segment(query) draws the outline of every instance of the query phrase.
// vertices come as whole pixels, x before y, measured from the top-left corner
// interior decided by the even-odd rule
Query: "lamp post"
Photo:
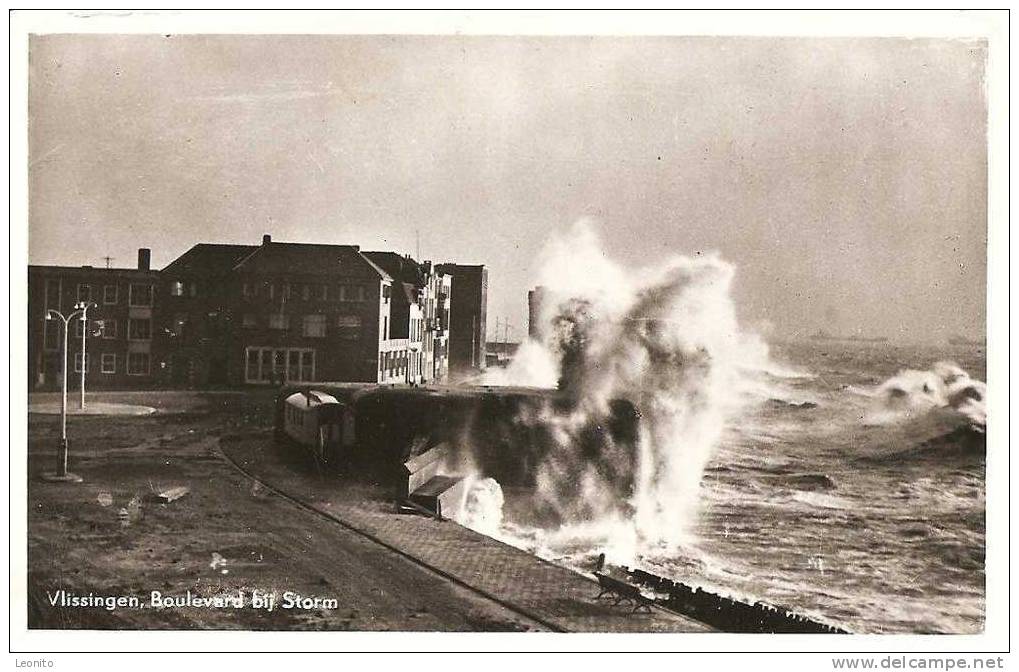
[[[86,368],[86,339],[88,335],[88,331],[87,312],[89,308],[97,306],[92,302],[79,302],[75,307],[80,307],[81,313],[80,319],[82,323],[82,338],[80,382],[80,398],[79,409],[85,410],[85,388]],[[67,326],[65,322],[65,331]]]
[[[84,321],[90,303],[85,302],[79,302],[74,305],[77,310],[66,317],[58,311],[53,309],[47,310],[45,320],[60,320],[63,324],[63,345],[62,350],[63,356],[61,382],[62,386],[61,403],[61,436],[58,448],[58,455],[57,468],[55,472],[46,472],[42,474],[42,479],[47,481],[62,482],[82,482],[82,477],[67,471],[68,455],[67,424],[67,363],[69,322],[77,316]],[[85,360],[84,339],[83,335],[82,366],[82,378],[81,407],[84,408],[84,378]]]

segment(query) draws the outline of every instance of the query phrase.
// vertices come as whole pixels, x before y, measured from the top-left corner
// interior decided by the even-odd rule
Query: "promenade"
[[[396,514],[392,500],[383,492],[343,482],[333,474],[319,472],[300,458],[288,457],[274,446],[270,438],[231,440],[227,437],[222,443],[222,451],[245,473],[285,495],[294,498],[317,512],[398,552],[432,570],[554,630],[586,632],[702,632],[710,630],[707,626],[668,611],[656,608],[635,613],[626,605],[613,606],[609,600],[595,601],[599,588],[594,580],[451,522],[421,516]]]

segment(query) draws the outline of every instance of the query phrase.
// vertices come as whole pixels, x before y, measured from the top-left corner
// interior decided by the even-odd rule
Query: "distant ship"
[[[961,345],[984,346],[986,345],[986,339],[973,339],[960,336],[954,336],[948,339],[948,343],[954,346]]]
[[[811,340],[822,341],[833,341],[856,342],[877,343],[886,342],[890,339],[886,337],[867,337],[854,335],[844,336],[833,335],[823,330],[820,330],[810,336]]]

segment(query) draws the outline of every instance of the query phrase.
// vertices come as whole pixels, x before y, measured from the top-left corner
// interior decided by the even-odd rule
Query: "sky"
[[[741,322],[770,336],[804,336],[818,330],[940,342],[951,335],[982,336],[985,324],[987,185],[985,45],[978,41],[868,38],[344,36],[48,35],[31,37],[29,87],[29,263],[48,264],[134,266],[137,247],[150,247],[155,267],[163,267],[197,242],[259,244],[263,232],[280,241],[350,244],[414,254],[424,259],[486,265],[489,270],[489,328],[508,317],[511,341],[526,335],[526,295],[540,273],[537,264],[547,240],[586,218],[599,231],[607,254],[634,270],[673,254],[717,253],[737,266],[734,294]]]

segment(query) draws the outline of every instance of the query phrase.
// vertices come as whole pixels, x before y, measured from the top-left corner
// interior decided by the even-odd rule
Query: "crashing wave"
[[[909,417],[938,408],[951,408],[966,417],[974,428],[983,429],[986,425],[986,383],[971,378],[967,372],[953,362],[943,361],[935,363],[929,370],[903,370],[879,386],[871,395],[882,401],[883,409],[902,416]]]
[[[658,267],[636,272],[626,270],[606,257],[592,228],[580,222],[567,238],[554,241],[546,252],[541,282],[546,291],[541,318],[543,341],[524,343],[510,367],[487,376],[486,384],[557,386],[572,400],[568,408],[551,408],[537,421],[554,434],[556,446],[537,466],[537,505],[554,509],[563,528],[598,527],[630,545],[682,544],[695,517],[701,476],[730,418],[753,399],[763,401],[773,394],[760,382],[768,376],[799,376],[771,363],[765,343],[740,329],[730,291],[735,268],[716,255],[676,256],[665,259]],[[611,422],[614,402],[624,399],[640,411],[640,426],[635,449],[607,442],[592,448],[588,428]]]

